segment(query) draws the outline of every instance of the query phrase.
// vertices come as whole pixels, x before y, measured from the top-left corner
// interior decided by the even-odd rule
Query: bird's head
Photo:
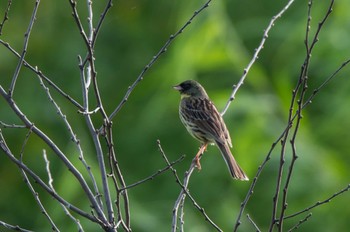
[[[193,80],[187,80],[173,87],[174,89],[179,91],[181,95],[182,98],[187,97],[193,97],[204,98],[208,98],[208,96],[206,92],[202,86],[197,82]]]

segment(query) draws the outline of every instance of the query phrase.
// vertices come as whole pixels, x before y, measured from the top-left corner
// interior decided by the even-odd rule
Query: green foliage
[[[195,79],[201,82],[219,109],[223,108],[230,95],[233,85],[237,83],[260,41],[269,21],[283,6],[285,2],[228,0],[212,2],[173,43],[145,76],[143,81],[137,86],[120,112],[113,120],[114,142],[120,166],[127,184],[131,184],[152,174],[166,165],[157,148],[156,140],[160,139],[163,148],[169,159],[174,160],[186,153],[186,159],[175,166],[180,177],[187,170],[199,144],[187,134],[178,117],[179,95],[171,87],[186,79]],[[306,54],[304,45],[307,16],[307,1],[296,1],[283,17],[278,20],[257,60],[224,117],[233,141],[233,152],[242,167],[252,180],[273,143],[285,128],[292,90],[296,83]],[[102,100],[107,113],[111,113],[122,99],[127,89],[168,38],[178,30],[205,1],[123,1],[116,1],[108,14],[98,37],[95,52],[97,76]],[[338,76],[317,95],[312,104],[306,108],[297,140],[298,158],[289,191],[287,215],[294,213],[330,196],[348,184],[350,159],[349,153],[350,129],[350,97],[349,67],[345,67]],[[68,1],[41,1],[29,44],[26,59],[33,66],[37,65],[41,71],[77,101],[82,102],[77,55],[86,56],[85,47],[74,21]],[[232,231],[240,206],[251,184],[232,180],[216,147],[209,147],[202,159],[202,171],[194,173],[190,183],[190,191],[212,220],[225,231]],[[180,189],[171,173],[167,172],[153,180],[129,190],[132,226],[133,231],[168,231],[171,226],[172,209]],[[67,130],[34,73],[22,67],[14,95],[17,103],[30,120],[45,131],[68,156],[71,161],[82,169],[78,154]],[[337,1],[334,10],[321,33],[311,60],[308,96],[350,56],[348,1]],[[0,220],[36,231],[47,231],[51,229],[13,163],[0,150]],[[56,190],[71,202],[87,211],[90,206],[77,182],[48,147],[32,134],[24,152],[24,159],[32,169],[45,175],[42,149],[46,149],[51,165]],[[275,189],[279,158],[278,148],[262,174],[246,210],[263,232],[267,230],[271,220],[272,199]],[[301,231],[346,231],[349,227],[350,208],[346,206],[350,199],[350,194],[346,193],[329,203],[312,210],[313,216],[301,226]],[[7,42],[18,51],[22,50],[24,34],[30,19],[34,1],[12,1],[10,18],[5,24],[0,39]],[[60,95],[51,89],[53,97],[67,116],[85,151],[85,157],[95,172],[99,172],[92,141],[82,115]],[[49,213],[56,221],[61,231],[75,231],[76,227],[68,218],[57,203],[34,182],[33,184]],[[0,46],[0,84],[4,89],[8,88],[18,61],[5,46]],[[198,211],[187,200],[185,210],[185,231],[214,231]],[[9,146],[17,156],[20,151],[26,134],[25,130],[1,128]],[[315,1],[312,10],[311,34],[315,33],[318,24],[328,8],[329,1]],[[0,97],[0,121],[10,124],[20,123],[4,100]],[[95,24],[104,6],[104,2],[93,2]],[[87,19],[85,2],[78,1],[78,9],[81,19]],[[285,228],[291,228],[307,214],[285,221]],[[243,217],[241,231],[254,231],[252,225]],[[96,231],[97,227],[81,218],[86,231]],[[0,18],[2,18],[7,2],[0,2]],[[287,162],[291,160],[291,150],[288,146]],[[97,123],[102,118],[97,114],[93,119]]]

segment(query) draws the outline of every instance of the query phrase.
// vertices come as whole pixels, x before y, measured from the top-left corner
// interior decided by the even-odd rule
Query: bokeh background
[[[242,1],[236,0],[213,1],[173,43],[167,51],[147,73],[113,121],[115,149],[127,184],[133,183],[154,173],[166,165],[155,144],[158,138],[169,159],[174,160],[186,153],[186,160],[176,165],[177,172],[182,178],[198,148],[198,142],[188,135],[178,117],[179,94],[170,87],[186,79],[194,79],[201,82],[219,109],[223,109],[229,97],[233,85],[237,83],[260,41],[271,17],[281,10],[287,1],[259,0]],[[258,167],[264,160],[272,144],[285,129],[292,90],[296,83],[305,55],[304,45],[307,16],[307,1],[296,1],[276,23],[262,51],[224,117],[233,141],[233,153],[247,174],[253,179]],[[95,48],[96,67],[101,95],[106,111],[111,113],[122,99],[128,87],[171,35],[175,33],[205,1],[120,0],[115,2],[102,26]],[[350,96],[349,67],[347,67],[317,95],[312,104],[306,108],[297,139],[298,158],[289,190],[287,215],[305,208],[332,195],[349,184],[350,149]],[[69,1],[41,1],[30,39],[26,60],[41,71],[65,91],[81,103],[82,99],[77,55],[85,56],[86,50],[71,13]],[[231,231],[250,184],[232,180],[216,147],[210,147],[202,160],[202,171],[193,173],[190,183],[190,191],[212,220],[225,231]],[[129,191],[133,231],[169,231],[171,227],[172,208],[181,189],[171,173],[167,173]],[[321,32],[311,59],[308,96],[350,56],[350,32],[349,1],[340,0],[335,3],[334,10]],[[22,66],[14,95],[15,101],[32,121],[46,132],[80,169],[84,170],[78,159],[78,153],[62,121],[49,101],[35,74]],[[16,166],[0,150],[0,220],[36,231],[50,231],[50,227],[33,198]],[[56,190],[69,201],[89,211],[89,206],[77,182],[50,150],[36,136],[31,136],[24,152],[24,161],[46,179],[42,152],[45,148],[50,160]],[[272,203],[279,161],[279,150],[277,146],[257,185],[243,217],[240,231],[255,231],[246,218],[247,212],[264,232],[271,222]],[[329,203],[312,210],[313,216],[300,227],[299,231],[346,231],[350,225],[349,193],[345,193]],[[34,5],[33,1],[12,1],[11,9],[0,38],[20,52]],[[85,151],[85,157],[96,172],[98,168],[91,139],[83,118],[62,96],[51,90],[53,96],[69,120]],[[76,231],[76,226],[68,218],[56,202],[38,186],[34,184],[46,208],[62,231]],[[0,83],[4,90],[8,88],[18,60],[6,47],[0,45]],[[214,230],[190,202],[186,200],[185,213],[185,230],[193,232]],[[1,128],[2,132],[13,152],[18,156],[27,130]],[[318,24],[327,10],[330,1],[314,1],[312,8],[311,36],[315,33]],[[4,100],[0,97],[0,120],[6,123],[20,123]],[[94,22],[96,22],[105,5],[105,1],[94,1]],[[87,14],[85,1],[78,1],[79,14],[85,27]],[[86,231],[100,231],[97,226],[80,218]],[[285,221],[285,229],[290,228],[307,215]],[[0,17],[3,18],[8,1],[0,1]],[[286,161],[290,161],[291,151],[288,146]],[[97,115],[94,119],[98,124],[101,118]]]

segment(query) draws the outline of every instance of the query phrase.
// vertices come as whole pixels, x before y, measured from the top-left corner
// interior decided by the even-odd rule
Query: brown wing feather
[[[190,121],[193,125],[197,127],[206,138],[207,141],[214,142],[214,141],[225,144],[228,143],[231,147],[231,139],[229,133],[223,120],[220,114],[214,105],[209,99],[203,98],[188,99],[184,98],[181,103],[181,113],[180,111],[181,116],[188,119],[185,121]]]
[[[182,98],[180,106],[180,116],[181,120],[185,125],[190,134],[202,142],[215,142],[219,149],[226,163],[233,178],[243,180],[248,180],[248,178],[244,172],[239,166],[232,155],[229,146],[231,146],[231,139],[228,131],[222,117],[214,105],[209,99],[205,98]]]

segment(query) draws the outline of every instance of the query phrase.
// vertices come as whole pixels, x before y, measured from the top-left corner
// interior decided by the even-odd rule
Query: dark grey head
[[[187,80],[174,87],[173,88],[179,91],[181,95],[181,97],[191,97],[208,98],[208,96],[206,92],[202,86],[197,82],[193,80]]]

